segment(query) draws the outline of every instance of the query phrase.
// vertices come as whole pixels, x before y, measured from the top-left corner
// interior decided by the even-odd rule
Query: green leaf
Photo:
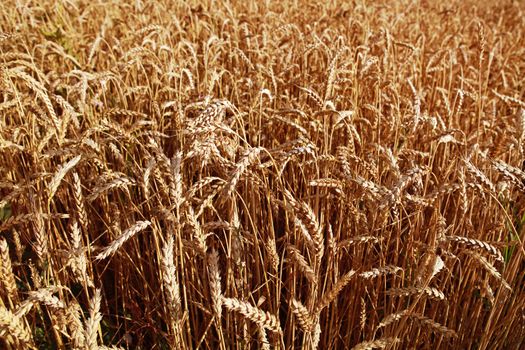
[[[4,221],[8,219],[12,216],[12,210],[10,202],[5,205],[6,206],[0,207],[0,221]]]

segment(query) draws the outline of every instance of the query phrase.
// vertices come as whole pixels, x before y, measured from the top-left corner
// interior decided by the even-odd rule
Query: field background
[[[523,1],[201,1],[2,0],[0,11],[0,347],[7,349],[294,349],[351,349],[517,349],[525,345],[525,6]]]

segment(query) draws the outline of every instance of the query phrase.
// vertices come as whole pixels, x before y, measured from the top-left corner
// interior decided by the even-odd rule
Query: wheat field
[[[0,349],[517,349],[525,347],[525,5],[524,1],[445,1],[403,0],[381,1],[316,1],[46,0],[2,0],[0,14]]]

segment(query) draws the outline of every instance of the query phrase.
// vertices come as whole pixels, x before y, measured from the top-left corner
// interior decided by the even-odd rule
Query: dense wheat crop
[[[230,1],[2,0],[0,8],[0,345],[4,349],[336,349],[516,349],[525,346],[525,8],[520,1],[319,1]]]

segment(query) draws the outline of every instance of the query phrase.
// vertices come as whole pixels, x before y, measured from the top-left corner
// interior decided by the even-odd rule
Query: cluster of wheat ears
[[[478,6],[472,1],[232,1],[3,0],[0,12],[0,347],[7,349],[295,349],[413,349],[515,349],[525,345],[525,9],[523,2],[495,1]]]

